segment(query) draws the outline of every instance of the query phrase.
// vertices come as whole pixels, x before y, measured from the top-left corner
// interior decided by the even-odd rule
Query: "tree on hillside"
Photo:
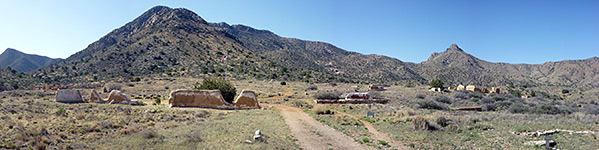
[[[194,85],[194,89],[209,90],[214,90],[219,89],[225,101],[232,103],[236,94],[236,89],[228,80],[222,79],[217,79],[219,78],[215,79],[204,79],[201,84],[197,83]]]
[[[430,86],[434,88],[440,88],[442,90],[444,89],[444,85],[443,81],[442,81],[439,79],[435,79],[430,82]]]

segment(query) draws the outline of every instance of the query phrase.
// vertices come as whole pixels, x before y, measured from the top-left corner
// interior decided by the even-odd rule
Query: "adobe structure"
[[[372,98],[369,93],[352,93],[348,94],[345,98],[345,100],[371,100]]]
[[[371,90],[381,91],[385,91],[387,89],[384,89],[384,85],[370,85],[369,88]]]
[[[180,89],[171,92],[170,94],[169,103],[170,107],[199,107],[203,108],[226,109],[255,109],[260,108],[254,92],[252,91],[243,90],[234,102],[230,103],[224,100],[223,96],[221,94],[220,90],[198,90]]]
[[[82,98],[81,94],[79,90],[63,89],[59,89],[56,94],[55,99],[56,102],[67,103],[80,103],[84,102]]]
[[[344,98],[346,99],[327,100],[318,99],[314,101],[318,104],[355,104],[374,103],[383,103],[383,104],[388,102],[388,100],[382,99],[375,99],[368,93],[350,93]]]
[[[482,90],[481,89],[476,87],[477,86],[472,85],[468,85],[467,87],[466,85],[466,90],[471,91],[478,92],[482,92]]]
[[[119,104],[120,104],[141,105],[142,103],[136,100],[132,100],[128,98],[125,94],[120,91],[116,90],[113,90],[111,91],[107,100],[102,99],[98,93],[94,90],[92,90],[90,98],[90,102],[100,103]]]

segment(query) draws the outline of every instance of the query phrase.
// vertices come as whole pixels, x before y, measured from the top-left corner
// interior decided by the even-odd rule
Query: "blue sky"
[[[418,63],[427,59],[431,53],[444,51],[450,44],[455,43],[467,52],[481,59],[493,62],[524,63],[539,63],[572,59],[583,59],[599,56],[599,1],[510,0],[493,1],[489,0],[460,1],[456,0],[402,0],[380,1],[304,0],[300,1],[260,0],[220,1],[216,0],[196,1],[175,0],[171,1],[156,1],[148,0],[126,1],[109,0],[105,1],[20,1],[0,1],[0,52],[9,47],[25,52],[55,57],[65,58],[81,50],[108,33],[132,20],[153,6],[162,5],[177,8],[182,7],[192,10],[209,22],[226,22],[230,24],[244,24],[255,28],[269,30],[281,36],[306,40],[327,42],[349,51],[354,51],[366,54],[378,54],[397,58],[403,61]]]

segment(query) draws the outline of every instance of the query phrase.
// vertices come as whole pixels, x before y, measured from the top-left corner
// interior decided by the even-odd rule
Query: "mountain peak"
[[[458,47],[458,45],[454,43],[455,44],[451,44],[449,48],[447,48],[447,51],[464,51],[462,49]]]
[[[8,48],[3,52],[16,52],[14,51],[19,52],[21,52],[17,50],[12,48]]]

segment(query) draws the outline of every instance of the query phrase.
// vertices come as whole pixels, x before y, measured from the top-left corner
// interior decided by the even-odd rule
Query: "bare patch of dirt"
[[[334,149],[353,150],[353,149],[357,150],[372,149],[372,148],[360,144],[356,142],[351,138],[338,131],[315,120],[307,114],[300,109],[292,107],[279,105],[260,104],[266,106],[273,106],[279,110],[286,123],[289,127],[291,131],[297,139],[297,143],[299,144],[301,148],[311,150]]]
[[[374,139],[383,140],[387,142],[393,149],[409,149],[409,148],[405,146],[403,142],[399,141],[392,140],[387,134],[379,132],[370,122],[362,120],[361,119],[349,114],[342,112],[337,111],[336,113],[338,113],[341,115],[346,115],[353,118],[361,121],[368,130],[373,136]]]

